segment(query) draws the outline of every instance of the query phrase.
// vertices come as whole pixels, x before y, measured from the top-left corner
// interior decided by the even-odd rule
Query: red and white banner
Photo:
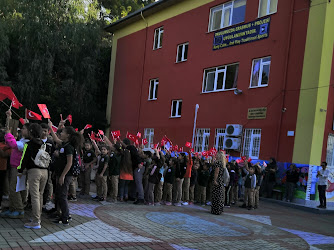
[[[99,133],[102,137],[104,134],[105,133],[101,130],[98,130]]]
[[[34,112],[27,109],[26,110],[26,118],[30,120],[40,120],[40,121],[42,120],[42,116]]]
[[[49,112],[47,108],[46,104],[37,104],[42,114],[45,119],[51,119]]]
[[[148,143],[147,139],[145,138],[143,139],[142,140],[142,145],[147,145]]]
[[[141,134],[139,131],[136,136],[140,139],[142,135]]]
[[[189,148],[192,148],[192,143],[188,142],[186,142],[185,146]]]
[[[22,125],[24,125],[25,124],[25,120],[22,118],[19,119],[19,120]]]
[[[65,119],[69,121],[70,125],[72,125],[72,115],[67,115],[69,116]]]
[[[56,133],[58,131],[58,127],[57,127],[53,125],[52,126],[52,130]]]

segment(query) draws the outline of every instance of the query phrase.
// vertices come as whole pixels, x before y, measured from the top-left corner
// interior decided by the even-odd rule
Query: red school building
[[[334,33],[330,32],[334,19],[334,3],[326,1],[292,0],[161,0],[108,26],[106,30],[114,34],[108,98],[107,118],[110,122],[110,130],[121,130],[121,134],[141,132],[150,144],[159,142],[164,135],[180,146],[184,146],[187,141],[192,141],[196,106],[198,104],[196,127],[194,134],[194,147],[196,151],[202,151],[212,147],[225,148],[234,156],[245,155],[255,159],[267,159],[274,157],[281,162],[292,162],[309,165],[319,165],[321,160],[333,160],[333,119],[334,109],[333,90],[330,86],[334,84],[333,69],[333,51]],[[228,124],[237,124],[225,130]]]

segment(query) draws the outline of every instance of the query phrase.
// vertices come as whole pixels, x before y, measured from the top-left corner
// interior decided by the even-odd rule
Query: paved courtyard
[[[226,208],[224,214],[220,216],[210,215],[209,207],[193,206],[182,207],[164,206],[136,206],[129,203],[120,203],[112,204],[107,202],[101,203],[92,201],[88,199],[80,199],[76,202],[69,203],[73,219],[69,227],[53,224],[47,216],[43,216],[42,229],[38,230],[24,229],[23,224],[27,220],[0,219],[0,249],[7,249],[334,249],[334,214],[324,214],[320,215],[281,206],[262,201],[260,209],[249,211],[235,206],[230,208]],[[25,218],[30,218],[27,212]]]

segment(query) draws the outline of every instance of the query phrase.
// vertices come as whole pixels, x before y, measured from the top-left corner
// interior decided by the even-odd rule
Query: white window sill
[[[158,99],[156,98],[152,99],[148,99],[148,101],[156,101]]]
[[[231,88],[233,89],[219,90],[213,91],[201,92],[201,94],[206,94],[213,93],[222,92],[233,91],[237,89],[238,88]]]
[[[187,62],[187,60],[183,60],[185,61],[178,61],[174,63],[177,64]]]
[[[259,19],[267,17],[277,13],[277,10],[276,12],[270,13],[263,16],[258,16],[257,20],[258,19]]]
[[[268,85],[261,85],[263,86],[259,86],[249,87],[249,89],[263,88],[270,86]]]
[[[181,116],[171,116],[168,118],[181,118]]]
[[[155,51],[163,48],[161,47],[163,46],[157,48],[153,48],[153,51]]]

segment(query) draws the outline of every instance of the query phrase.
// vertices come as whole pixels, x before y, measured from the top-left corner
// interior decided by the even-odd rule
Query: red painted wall
[[[134,133],[138,131],[143,132],[144,128],[154,128],[154,139],[156,143],[166,134],[174,143],[184,146],[186,141],[191,141],[193,128],[195,105],[200,105],[197,121],[197,128],[210,128],[210,147],[214,146],[215,128],[224,128],[228,124],[241,124],[246,128],[262,128],[260,158],[267,159],[272,156],[278,156],[278,161],[291,161],[292,157],[294,137],[287,137],[287,130],[295,130],[298,105],[299,91],[287,91],[284,99],[287,112],[283,114],[281,128],[280,122],[286,66],[288,59],[287,86],[288,90],[298,90],[300,86],[308,17],[308,10],[295,13],[292,20],[290,19],[292,11],[290,1],[279,1],[277,14],[271,15],[270,33],[269,38],[258,41],[214,51],[212,49],[214,32],[207,33],[210,8],[227,1],[218,0],[211,3],[147,28],[147,48],[145,56],[145,64],[143,69],[146,30],[140,31],[118,40],[113,101],[111,119],[111,130],[120,129],[124,136],[127,130]],[[238,89],[243,90],[243,94],[237,96],[231,91],[201,94],[204,69],[227,64],[239,62]],[[269,86],[263,88],[249,89],[252,59],[271,56],[271,66]],[[248,108],[264,107],[268,107],[266,120],[247,120],[247,114]],[[187,62],[175,64],[177,45],[189,41],[188,58]],[[164,25],[163,49],[152,51],[153,45],[154,29]],[[153,78],[159,78],[158,100],[148,102],[149,80]],[[172,99],[183,99],[182,118],[170,118],[171,104]],[[258,13],[258,3],[247,2],[245,23],[256,20]],[[305,0],[295,0],[294,11],[308,7],[309,1]],[[292,23],[292,31],[291,42],[289,35],[290,20]]]

